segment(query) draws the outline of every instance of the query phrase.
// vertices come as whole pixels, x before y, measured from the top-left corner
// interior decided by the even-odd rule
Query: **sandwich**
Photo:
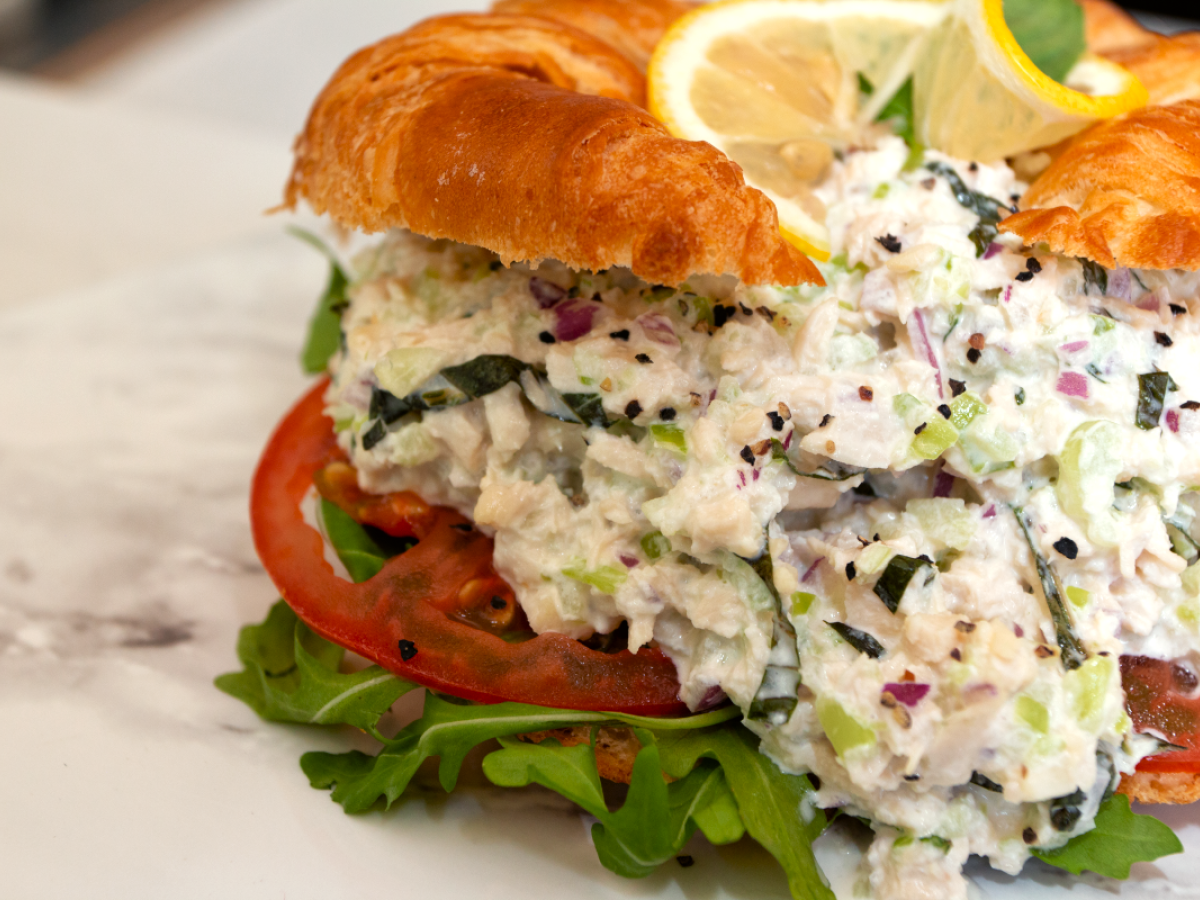
[[[285,203],[306,203],[345,230],[382,234],[347,265],[335,259],[312,325],[305,366],[320,377],[270,437],[251,487],[255,547],[283,600],[238,639],[243,670],[217,680],[266,719],[351,726],[378,740],[377,753],[306,753],[304,774],[350,813],[398,802],[426,759],[435,758],[441,786],[454,789],[467,752],[488,743],[482,773],[496,785],[560,791],[594,817],[593,838],[601,864],[638,878],[681,854],[696,831],[713,843],[757,839],[781,863],[795,898],[831,897],[812,843],[834,821],[872,832],[863,877],[878,898],[966,897],[965,860],[1017,874],[1031,857],[1075,873],[1128,877],[1131,865],[1183,849],[1166,824],[1132,811],[1128,799],[1190,803],[1200,797],[1200,69],[1187,38],[1174,44],[1145,32],[1100,0],[1056,8],[1123,69],[1093,53],[1084,62],[1126,84],[1130,110],[1039,132],[1056,140],[963,159],[912,54],[908,82],[875,98],[869,75],[828,79],[779,19],[863,21],[880,10],[921,27],[908,39],[933,59],[938,36],[1001,7],[996,1],[746,0],[697,9],[678,0],[503,0],[488,14],[438,16],[352,55],[317,98],[294,154]],[[763,144],[692,140],[671,91],[692,42],[735,25],[768,20],[783,49],[746,26],[758,42],[721,44],[795,66],[811,83],[845,85],[869,116],[852,135],[813,124],[815,138]],[[731,56],[708,125],[745,110],[761,86],[757,56]],[[392,732],[383,717],[403,693],[426,688],[422,717]],[[620,806],[606,802],[601,779],[628,784]]]

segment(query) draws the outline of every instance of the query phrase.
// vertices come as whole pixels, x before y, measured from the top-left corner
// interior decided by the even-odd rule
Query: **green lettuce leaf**
[[[416,686],[374,665],[359,672],[343,674],[339,671],[344,649],[312,633],[281,599],[274,605],[263,623],[244,627],[240,632],[237,651],[244,670],[219,676],[214,682],[218,688],[245,703],[266,720],[329,725],[346,724],[374,733],[379,719],[398,698]]]
[[[825,814],[811,805],[812,785],[806,777],[786,774],[758,750],[754,736],[744,728],[711,728],[667,733],[656,733],[655,737],[665,771],[673,777],[685,777],[702,758],[715,759],[721,766],[731,789],[747,832],[775,857],[785,871],[793,897],[802,900],[835,900],[818,866],[811,845],[828,824]],[[804,810],[811,810],[811,818],[805,815]]]
[[[1182,844],[1168,826],[1151,816],[1132,813],[1127,795],[1114,794],[1103,802],[1096,817],[1094,829],[1073,838],[1063,847],[1052,850],[1033,849],[1033,854],[1046,863],[1077,875],[1086,869],[1101,875],[1118,879],[1128,879],[1132,864],[1182,852]]]
[[[744,832],[735,802],[719,765],[703,763],[684,778],[668,784],[663,777],[657,749],[650,738],[636,758],[625,803],[614,813],[607,808],[596,767],[594,748],[589,743],[566,748],[551,740],[533,745],[509,738],[500,740],[504,748],[488,755],[483,762],[484,774],[497,785],[515,787],[538,783],[567,797],[598,819],[591,832],[601,864],[624,877],[644,877],[679,852],[698,826],[714,844],[738,840]]]
[[[1036,66],[1055,81],[1062,82],[1086,49],[1083,11],[1074,0],[1004,0],[1003,9],[1005,20],[1018,43]]]
[[[669,728],[701,727],[729,720],[738,715],[737,709],[727,708],[683,719],[661,720],[610,713],[595,713],[554,709],[518,703],[466,705],[429,692],[426,697],[423,715],[390,739],[375,758],[356,752],[348,754],[310,753],[303,755],[300,765],[314,787],[332,789],[332,798],[350,813],[364,811],[382,800],[387,808],[398,799],[422,762],[431,757],[439,757],[439,779],[445,791],[453,791],[463,761],[471,749],[485,741],[516,734],[586,724],[620,723],[642,727],[669,721]]]
[[[354,582],[359,583],[368,580],[381,570],[388,556],[370,536],[361,524],[335,504],[322,497],[320,504],[321,516],[326,536]]]
[[[341,314],[349,303],[346,293],[349,283],[348,277],[332,250],[318,237],[302,229],[292,227],[288,229],[291,234],[316,248],[330,260],[330,275],[325,289],[310,320],[307,338],[301,354],[302,370],[307,374],[320,374],[325,372],[330,358],[338,351],[341,341]]]

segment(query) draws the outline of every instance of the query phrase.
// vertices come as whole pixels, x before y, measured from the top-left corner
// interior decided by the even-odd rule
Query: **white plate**
[[[324,793],[310,789],[296,762],[302,751],[345,747],[350,734],[268,724],[211,686],[213,676],[236,667],[234,645],[239,625],[262,617],[275,595],[253,554],[246,517],[246,490],[257,454],[274,422],[306,386],[296,362],[308,313],[325,277],[324,264],[311,250],[281,235],[120,284],[0,315],[0,626],[0,853],[4,898],[103,897],[138,898],[497,897],[787,898],[785,881],[772,860],[750,842],[715,849],[693,841],[694,867],[666,866],[645,881],[625,881],[599,867],[587,836],[587,821],[549,792],[495,790],[477,777],[449,799],[428,778],[390,813],[348,817]],[[1160,809],[1191,853],[1136,867],[1130,882],[1072,878],[1037,863],[1015,880],[972,865],[979,895],[1000,898],[1184,897],[1200,893],[1200,809]],[[853,894],[855,849],[836,835],[822,839],[818,854],[843,898]]]

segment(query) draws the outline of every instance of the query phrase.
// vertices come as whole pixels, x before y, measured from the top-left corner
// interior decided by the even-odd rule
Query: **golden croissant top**
[[[646,62],[667,28],[696,5],[682,0],[500,0],[489,13],[431,18],[356,53],[341,66],[317,98],[295,148],[295,163],[284,197],[290,207],[301,199],[346,227],[372,232],[398,228],[487,248],[507,262],[553,258],[580,270],[624,266],[650,282],[677,285],[695,273],[732,274],[748,284],[823,283],[815,264],[781,235],[776,208],[762,192],[746,184],[740,167],[710,144],[675,138],[646,109]],[[1106,266],[1200,269],[1200,189],[1192,182],[1200,167],[1200,42],[1196,34],[1165,38],[1147,31],[1108,0],[1082,0],[1089,48],[1132,70],[1148,90],[1151,106],[1092,127],[1046,152],[1053,158],[1000,228],[1063,253],[1090,258]]]

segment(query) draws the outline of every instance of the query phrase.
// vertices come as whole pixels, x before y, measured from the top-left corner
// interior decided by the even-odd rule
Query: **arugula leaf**
[[[615,722],[641,727],[696,728],[727,721],[740,714],[735,708],[726,708],[683,719],[663,720],[612,713],[596,713],[556,709],[510,702],[487,705],[465,705],[432,693],[427,693],[422,717],[397,733],[374,759],[360,754],[306,753],[300,765],[314,787],[333,788],[332,798],[351,813],[368,809],[382,798],[388,807],[399,797],[422,762],[429,757],[440,757],[439,779],[445,791],[452,791],[467,753],[480,743],[505,736],[583,724],[599,724]]]
[[[346,724],[374,733],[379,719],[398,698],[417,686],[374,666],[355,673],[342,674],[338,670],[345,652],[343,648],[312,633],[283,600],[274,605],[263,623],[244,627],[240,632],[237,651],[244,671],[220,675],[214,682],[219,689],[244,702],[264,719],[309,724]]]
[[[349,303],[346,292],[350,280],[332,250],[316,236],[302,229],[292,227],[287,230],[294,236],[310,244],[324,254],[330,260],[330,276],[324,291],[310,320],[307,338],[301,354],[302,370],[307,374],[320,374],[326,370],[329,360],[338,350],[342,341],[341,324],[341,314]]]
[[[598,819],[591,832],[602,865],[625,877],[644,877],[679,852],[700,823],[706,823],[705,834],[717,844],[739,839],[745,831],[719,765],[703,764],[683,779],[667,784],[663,777],[657,748],[648,742],[635,759],[630,787],[624,805],[614,813],[607,809],[596,767],[594,749],[589,743],[565,748],[552,741],[530,744],[512,739],[501,739],[503,748],[488,755],[483,762],[484,774],[497,785],[515,787],[538,783],[572,800]]]
[[[1004,0],[1003,12],[1006,22],[1020,46],[1038,68],[1051,78],[1061,83],[1086,49],[1084,15],[1080,6],[1073,0]]]
[[[322,497],[320,504],[321,517],[325,533],[354,582],[359,583],[368,580],[381,570],[388,557],[357,521],[335,504]]]
[[[674,778],[686,777],[701,758],[714,758],[722,767],[747,832],[774,856],[785,870],[793,898],[797,900],[835,900],[818,867],[811,845],[826,827],[827,819],[823,812],[811,807],[812,786],[807,777],[785,774],[770,760],[758,751],[755,739],[747,729],[728,727],[655,734],[664,770]],[[806,821],[805,809],[812,809],[812,817]]]
[[[1104,876],[1120,879],[1129,878],[1131,864],[1183,852],[1182,844],[1168,826],[1151,816],[1132,813],[1127,795],[1113,794],[1102,803],[1096,817],[1094,829],[1074,837],[1063,847],[1051,850],[1033,849],[1033,854],[1046,863],[1077,875],[1086,869]]]

